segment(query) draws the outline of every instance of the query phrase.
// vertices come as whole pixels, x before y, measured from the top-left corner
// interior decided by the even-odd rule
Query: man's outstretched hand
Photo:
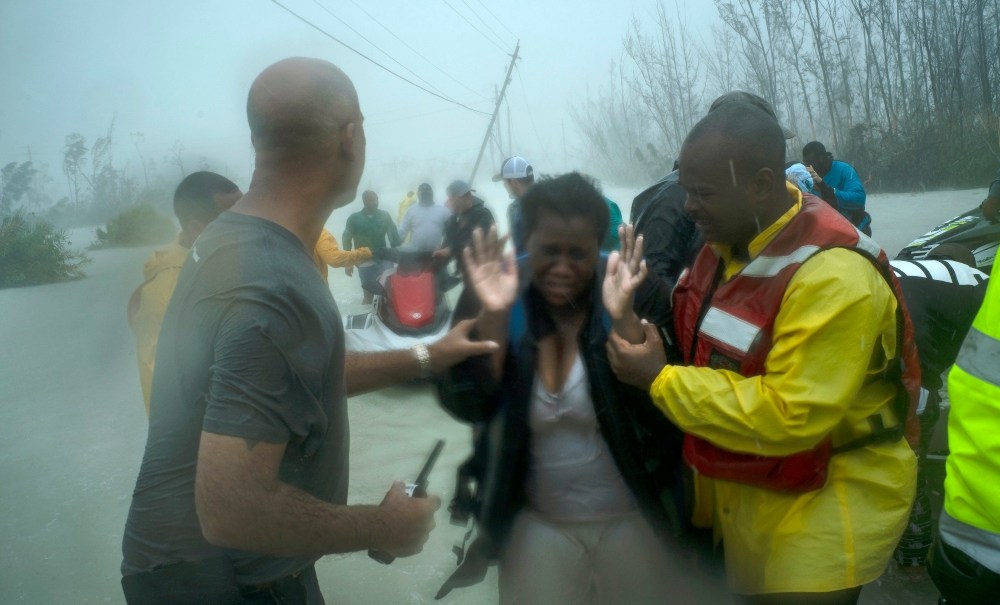
[[[482,341],[472,340],[468,337],[476,323],[476,319],[467,319],[457,323],[450,331],[437,341],[427,346],[430,354],[432,372],[439,373],[470,357],[491,354],[497,351],[499,346],[496,342],[488,340]]]
[[[645,340],[640,344],[632,344],[613,331],[610,334],[606,345],[609,361],[612,369],[620,381],[647,391],[666,364],[666,360],[662,340],[655,325],[643,321],[642,327],[645,334]]]

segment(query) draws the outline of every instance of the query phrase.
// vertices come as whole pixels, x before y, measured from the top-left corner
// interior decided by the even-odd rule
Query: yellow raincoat
[[[368,247],[363,247],[348,251],[340,249],[337,240],[328,230],[324,228],[316,245],[313,256],[314,262],[320,271],[325,281],[328,276],[328,266],[339,267],[353,266],[372,260],[372,255]]]
[[[175,288],[181,268],[186,260],[190,250],[176,242],[155,251],[144,265],[145,281],[134,291],[129,300],[127,314],[129,325],[135,336],[140,382],[148,416],[150,408],[150,390],[154,367],[156,349],[159,333],[169,300]]]
[[[732,451],[782,456],[812,448],[831,432],[834,446],[871,432],[869,417],[878,412],[888,427],[898,422],[890,408],[896,387],[881,378],[887,360],[894,356],[897,343],[895,319],[896,302],[889,287],[870,262],[851,250],[833,249],[819,253],[803,264],[790,281],[774,324],[772,348],[766,359],[764,375],[747,378],[731,371],[700,367],[666,366],[649,389],[655,404],[681,429]],[[916,459],[905,440],[871,445],[831,457],[826,485],[819,490],[802,494],[787,494],[697,475],[695,524],[713,527],[723,542],[730,586],[736,593],[825,592],[856,587],[874,580],[883,572],[902,533],[915,492]],[[749,253],[755,258],[801,208],[801,194],[790,186],[797,204],[751,242]],[[728,280],[748,264],[718,247]]]

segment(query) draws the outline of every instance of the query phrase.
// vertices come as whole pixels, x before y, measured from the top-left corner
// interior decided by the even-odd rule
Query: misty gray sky
[[[366,118],[369,162],[362,185],[375,188],[428,179],[439,183],[470,173],[489,119],[436,98],[393,77],[295,18],[270,0],[123,2],[119,0],[6,0],[0,3],[0,54],[3,58],[4,91],[0,98],[0,164],[28,159],[29,147],[34,161],[48,163],[53,197],[65,195],[60,155],[66,134],[79,131],[91,144],[116,116],[115,163],[140,170],[139,151],[156,162],[160,171],[171,174],[163,159],[178,140],[183,146],[186,169],[196,169],[200,159],[244,185],[249,181],[251,152],[244,108],[246,91],[256,74],[275,60],[294,55],[321,57],[340,65],[355,81]],[[606,81],[609,67],[621,59],[622,41],[633,14],[646,21],[654,13],[656,0],[593,1],[553,0],[496,3],[485,0],[278,0],[333,35],[414,82],[418,76],[450,98],[487,113],[493,112],[494,86],[500,86],[516,39],[521,38],[521,58],[508,91],[513,151],[529,158],[542,173],[579,167],[600,175],[599,167],[575,165],[576,130],[568,108]],[[707,33],[717,14],[711,3],[680,1],[679,5],[692,27]],[[499,159],[488,151],[476,181],[490,177]],[[355,30],[392,56],[382,54],[349,28]],[[130,134],[138,132],[145,136],[139,145]],[[666,1],[669,13],[675,10],[675,2]],[[502,111],[505,139],[507,111]]]

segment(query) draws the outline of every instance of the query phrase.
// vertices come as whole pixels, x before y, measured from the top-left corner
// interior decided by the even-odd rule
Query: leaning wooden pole
[[[474,183],[474,180],[479,167],[500,109],[507,87],[511,80],[512,72],[518,57],[519,49],[519,40],[518,40],[509,65],[503,85],[497,98],[496,105],[489,124],[472,172],[469,179],[470,185]]]

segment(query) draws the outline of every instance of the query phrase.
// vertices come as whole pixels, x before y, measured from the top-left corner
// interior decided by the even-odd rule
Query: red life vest
[[[813,255],[823,250],[839,247],[855,250],[870,260],[891,286],[897,301],[897,359],[889,361],[886,378],[899,384],[894,410],[899,423],[893,427],[875,426],[872,434],[833,448],[829,436],[814,449],[784,457],[771,457],[727,451],[693,435],[686,435],[684,449],[686,462],[705,475],[782,491],[800,492],[821,488],[825,482],[827,463],[832,454],[883,441],[897,439],[904,434],[913,446],[920,433],[914,412],[919,398],[920,374],[913,329],[898,286],[885,254],[876,243],[862,234],[837,212],[819,198],[806,194],[801,209],[755,259],[729,281],[721,284],[721,262],[709,245],[703,247],[691,269],[682,275],[674,292],[674,320],[677,339],[686,364],[734,371],[746,377],[761,375],[765,370],[765,361],[772,347],[773,326],[788,284],[797,269]]]

